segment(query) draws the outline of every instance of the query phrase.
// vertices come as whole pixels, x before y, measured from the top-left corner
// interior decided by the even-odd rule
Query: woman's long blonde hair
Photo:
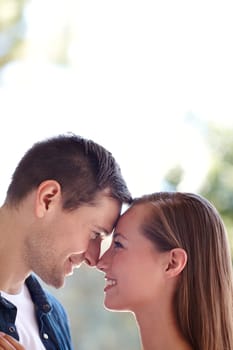
[[[178,247],[183,248],[187,253],[188,258],[187,265],[181,275],[174,302],[174,307],[180,329],[194,350],[233,350],[233,287],[232,264],[229,244],[227,234],[222,220],[214,206],[204,198],[196,194],[176,192],[161,192],[134,199],[133,205],[142,204],[149,204],[149,214],[142,226],[142,232],[163,251],[169,250]]]

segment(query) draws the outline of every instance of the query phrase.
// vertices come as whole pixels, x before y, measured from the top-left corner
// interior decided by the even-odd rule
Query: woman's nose
[[[109,267],[110,263],[110,247],[101,257],[98,262],[96,266],[98,269],[104,272],[105,272],[108,267]]]

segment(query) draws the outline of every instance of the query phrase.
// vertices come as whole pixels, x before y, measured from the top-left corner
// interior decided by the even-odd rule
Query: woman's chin
[[[115,304],[113,301],[105,300],[104,303],[105,310],[106,309],[109,311],[128,311],[127,308],[126,308],[122,305],[119,304],[115,302]]]

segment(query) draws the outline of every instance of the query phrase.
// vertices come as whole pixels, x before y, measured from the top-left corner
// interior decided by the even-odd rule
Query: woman
[[[117,224],[113,237],[112,245],[99,261],[98,268],[104,272],[106,277],[105,298],[104,303],[107,309],[133,312],[139,327],[143,350],[233,350],[233,292],[232,269],[229,245],[223,223],[215,208],[205,199],[195,194],[181,193],[167,193],[163,192],[144,196],[135,200],[131,206],[121,217]]]
[[[99,261],[98,268],[106,274],[105,298],[104,303],[108,310],[129,311],[134,313],[139,329],[143,350],[233,350],[233,294],[232,269],[229,245],[223,223],[215,208],[206,199],[194,194],[173,192],[171,193],[164,192],[144,196],[135,200],[128,210],[122,215],[117,224],[110,247]],[[6,350],[23,350],[12,340],[13,347],[7,347],[0,336],[0,348]]]

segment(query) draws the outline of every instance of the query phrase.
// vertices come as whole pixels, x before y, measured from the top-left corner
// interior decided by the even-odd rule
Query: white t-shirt
[[[46,350],[40,338],[38,326],[36,318],[34,305],[31,299],[30,294],[26,285],[24,284],[23,288],[19,294],[9,294],[1,291],[1,295],[17,307],[17,311],[16,320],[15,324],[20,338],[20,343],[24,346],[26,350]]]

